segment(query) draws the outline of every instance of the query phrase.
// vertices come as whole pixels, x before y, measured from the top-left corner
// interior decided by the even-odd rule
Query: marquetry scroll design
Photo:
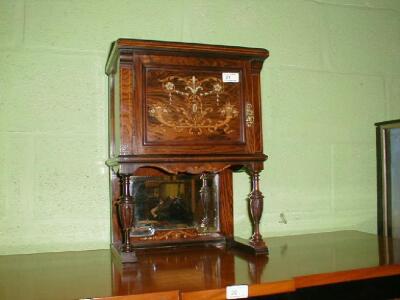
[[[195,238],[199,236],[198,230],[194,229],[183,229],[179,230],[167,230],[169,231],[164,230],[156,231],[155,235],[136,238],[137,240],[146,241],[155,241],[170,240],[191,238]]]
[[[215,77],[208,77],[204,79],[200,80],[196,78],[196,76],[183,77],[175,76],[167,76],[169,77],[159,80],[162,84],[164,90],[168,93],[169,97],[169,102],[171,105],[173,101],[172,94],[181,95],[185,97],[194,105],[199,104],[201,105],[202,103],[201,97],[216,95],[216,102],[219,106],[220,96],[224,90],[224,86],[222,81]],[[174,82],[179,81],[184,82],[184,90],[179,90]],[[206,91],[203,85],[208,82],[212,84],[212,89]]]
[[[157,167],[171,174],[185,173],[192,174],[202,174],[203,172],[218,173],[232,166],[230,163],[219,162],[211,163],[201,162],[203,163],[196,164],[184,163],[162,164],[157,165]]]
[[[215,77],[207,77],[203,79],[199,79],[195,76],[182,77],[176,76],[169,76],[158,81],[162,84],[162,89],[168,96],[168,102],[149,105],[148,110],[149,116],[154,118],[164,126],[171,128],[178,132],[186,131],[191,135],[196,135],[200,136],[214,133],[219,130],[226,134],[230,134],[234,131],[229,124],[232,120],[238,117],[239,113],[238,108],[227,99],[226,102],[222,103],[222,98],[224,94],[224,85],[222,81]],[[216,101],[210,105],[210,99],[214,99]],[[183,99],[185,101],[176,101],[176,98]],[[216,111],[218,118],[215,118]]]

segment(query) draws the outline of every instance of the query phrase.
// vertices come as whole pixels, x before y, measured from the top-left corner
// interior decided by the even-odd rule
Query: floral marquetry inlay
[[[160,87],[166,97],[148,105],[148,113],[150,117],[155,119],[163,128],[170,128],[177,132],[187,132],[191,135],[197,136],[213,134],[217,132],[225,134],[229,134],[234,131],[230,124],[232,120],[238,118],[239,112],[237,105],[231,102],[229,94],[225,93],[225,88],[222,80],[211,76],[200,79],[193,75],[184,77],[178,76],[168,76],[159,80]]]

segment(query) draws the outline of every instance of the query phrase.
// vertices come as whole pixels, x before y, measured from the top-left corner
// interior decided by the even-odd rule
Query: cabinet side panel
[[[260,75],[259,71],[253,71],[251,78],[252,78],[252,96],[254,115],[254,152],[257,153],[263,152],[263,148],[262,127],[262,113],[260,87]]]
[[[112,80],[110,88],[110,92],[109,109],[111,119],[109,121],[109,130],[110,146],[111,150],[110,153],[110,157],[118,155],[120,151],[120,129],[121,125],[120,120],[120,103],[121,99],[120,94],[120,80],[121,82],[119,66],[115,74],[111,74],[110,77],[112,76]]]
[[[108,126],[109,146],[109,157],[113,157],[115,154],[115,74],[113,73],[108,76],[108,97],[109,101],[108,104]]]
[[[120,155],[128,155],[133,153],[132,145],[133,145],[134,130],[133,126],[134,122],[133,117],[133,70],[131,64],[121,64],[120,69],[120,120],[121,128],[120,135],[121,141],[120,148]]]
[[[220,230],[222,234],[228,238],[233,238],[233,201],[232,178],[232,170],[226,169],[219,173],[219,192],[220,202],[219,206],[220,216]]]
[[[246,75],[245,77],[246,79],[245,83],[247,92],[245,100],[243,106],[243,113],[245,122],[244,127],[246,138],[247,143],[246,144],[248,153],[255,153],[255,144],[257,143],[255,133],[255,129],[258,125],[255,123],[254,110],[255,105],[257,105],[256,98],[254,98],[254,92],[252,72],[249,61],[247,62],[245,71]]]

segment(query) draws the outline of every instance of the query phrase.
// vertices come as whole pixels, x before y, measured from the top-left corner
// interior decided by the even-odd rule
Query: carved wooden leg
[[[200,197],[203,208],[203,217],[201,221],[200,227],[203,231],[207,231],[209,224],[208,210],[210,198],[210,189],[207,184],[207,173],[202,173],[201,177],[200,178],[202,181],[202,186],[199,193],[200,193]]]
[[[136,262],[137,260],[132,244],[130,242],[130,235],[131,229],[134,223],[134,200],[130,193],[129,185],[130,183],[130,176],[125,174],[121,174],[120,177],[122,190],[121,195],[117,204],[118,206],[118,213],[119,221],[121,228],[122,232],[123,242],[120,249],[121,260],[124,264],[124,262]]]
[[[253,233],[250,239],[250,244],[254,247],[256,251],[263,251],[267,249],[265,244],[260,233],[259,226],[260,220],[262,215],[263,207],[263,196],[259,188],[259,171],[251,171],[250,173],[252,185],[252,190],[249,195],[248,200],[249,198],[249,205],[253,226]]]

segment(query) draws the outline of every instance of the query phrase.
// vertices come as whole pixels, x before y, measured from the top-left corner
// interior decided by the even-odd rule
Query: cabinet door
[[[141,146],[140,153],[183,153],[187,154],[218,153],[241,153],[246,152],[246,144],[245,107],[248,96],[248,63],[244,60],[193,57],[187,56],[146,55],[135,55],[136,90],[135,117],[138,135]]]

